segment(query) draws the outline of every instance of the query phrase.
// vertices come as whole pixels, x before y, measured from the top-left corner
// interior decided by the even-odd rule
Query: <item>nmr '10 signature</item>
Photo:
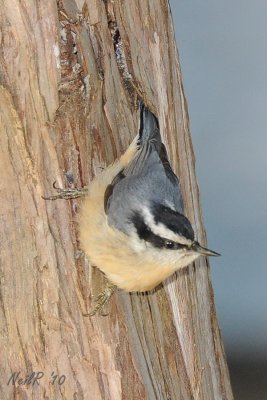
[[[24,376],[21,375],[21,371],[17,372],[12,372],[11,375],[8,380],[7,385],[19,386],[23,385],[28,386],[40,385],[40,382],[45,375],[46,374],[42,371],[33,372]],[[50,379],[50,383],[54,385],[56,384],[60,386],[64,384],[66,377],[65,375],[58,375],[53,371],[50,376],[49,379]]]

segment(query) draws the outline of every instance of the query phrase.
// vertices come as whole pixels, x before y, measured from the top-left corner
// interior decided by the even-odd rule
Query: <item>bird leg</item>
[[[98,312],[101,316],[105,316],[109,314],[103,312],[104,307],[108,304],[113,294],[117,288],[116,285],[115,285],[110,282],[108,280],[105,289],[97,296],[95,300],[96,304],[93,308],[91,312],[87,314],[83,314],[83,316],[88,317],[95,316]]]
[[[90,313],[86,314],[83,314],[83,316],[88,317],[94,316],[98,313],[103,316],[108,315],[103,312],[104,307],[107,305],[111,298],[117,287],[108,280],[105,289],[99,294],[95,300],[96,304]],[[45,197],[43,196],[41,197],[45,200],[67,199],[73,199],[88,195],[88,187],[78,188],[60,188],[56,186],[54,181],[53,188],[56,190],[57,194]]]
[[[48,200],[65,199],[67,199],[65,200],[78,198],[84,196],[88,194],[88,189],[87,187],[79,188],[62,188],[56,187],[55,182],[53,183],[53,187],[56,191],[57,193],[58,194],[45,197],[43,196],[41,197],[45,200]]]

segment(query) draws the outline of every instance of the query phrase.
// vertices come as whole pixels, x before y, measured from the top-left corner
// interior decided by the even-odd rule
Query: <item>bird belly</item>
[[[96,266],[105,273],[109,280],[123,290],[130,292],[139,291],[141,292],[150,290],[154,288],[178,269],[183,268],[195,259],[197,255],[193,256],[189,259],[177,253],[173,250],[145,249],[136,249],[131,245],[129,236],[109,225],[104,209],[103,199],[105,190],[110,177],[107,174],[92,182],[88,196],[84,199],[79,216],[79,228],[81,248],[87,255],[91,263]]]

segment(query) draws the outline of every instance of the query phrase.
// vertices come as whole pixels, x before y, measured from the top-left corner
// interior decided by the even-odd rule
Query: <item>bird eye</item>
[[[165,247],[168,249],[173,249],[175,245],[175,242],[168,240],[166,240],[165,243]]]

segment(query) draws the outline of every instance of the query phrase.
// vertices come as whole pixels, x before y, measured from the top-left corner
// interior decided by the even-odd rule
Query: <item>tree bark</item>
[[[0,186],[1,208],[0,245],[1,274],[0,309],[0,330],[1,350],[0,391],[2,399],[135,399],[208,400],[233,399],[217,320],[208,265],[204,258],[173,276],[155,291],[146,295],[118,292],[111,301],[110,314],[106,317],[85,318],[81,315],[91,309],[91,296],[101,290],[104,281],[101,273],[90,265],[80,250],[76,224],[80,200],[45,202],[41,196],[51,194],[53,181],[62,187],[79,187],[89,184],[91,178],[120,155],[128,146],[138,129],[137,97],[143,97],[159,118],[161,131],[174,169],[180,177],[187,215],[193,224],[197,239],[204,244],[205,240],[187,111],[168,0],[138,0],[127,2],[120,0],[47,0],[1,0],[1,58],[0,161],[1,175]]]

